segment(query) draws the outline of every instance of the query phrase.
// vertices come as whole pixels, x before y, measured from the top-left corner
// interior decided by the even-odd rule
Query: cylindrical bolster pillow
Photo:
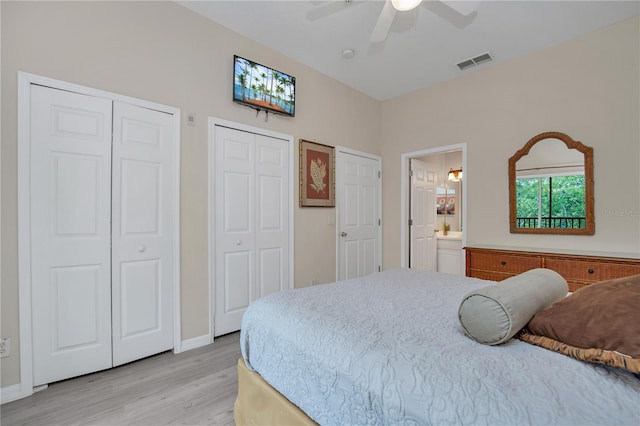
[[[472,291],[464,297],[459,308],[458,315],[463,328],[468,336],[480,343],[491,345],[499,344],[508,340],[527,324],[536,313],[547,307],[566,296],[568,289],[567,281],[560,275],[552,270],[539,268],[531,270],[505,280],[495,285]]]

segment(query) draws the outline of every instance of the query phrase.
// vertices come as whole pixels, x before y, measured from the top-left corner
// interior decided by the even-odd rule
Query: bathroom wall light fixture
[[[463,177],[463,175],[462,168],[458,169],[455,170],[451,168],[448,174],[448,180],[451,181],[460,181]]]

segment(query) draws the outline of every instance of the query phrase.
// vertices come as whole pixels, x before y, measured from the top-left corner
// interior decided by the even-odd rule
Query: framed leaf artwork
[[[335,156],[333,147],[299,139],[300,191],[299,199],[300,207],[335,207],[335,192],[334,178]]]

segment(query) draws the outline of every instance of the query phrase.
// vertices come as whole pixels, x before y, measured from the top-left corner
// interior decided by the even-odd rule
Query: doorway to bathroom
[[[464,275],[464,259],[462,247],[466,245],[466,178],[468,177],[466,167],[466,144],[463,143],[401,154],[401,161],[401,266],[436,271],[460,275]]]

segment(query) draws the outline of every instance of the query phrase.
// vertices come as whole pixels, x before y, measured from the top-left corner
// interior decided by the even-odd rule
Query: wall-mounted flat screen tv
[[[233,100],[237,102],[259,110],[263,110],[279,114],[295,116],[295,77],[238,56],[234,54],[234,81]]]

